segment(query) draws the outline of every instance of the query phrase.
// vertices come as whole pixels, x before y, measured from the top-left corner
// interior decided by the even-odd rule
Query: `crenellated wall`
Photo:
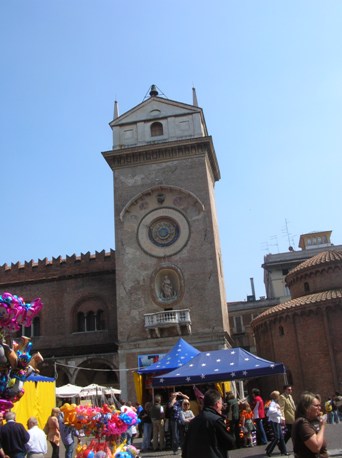
[[[117,326],[116,283],[115,274],[116,270],[115,251],[111,250],[107,252],[104,250],[99,252],[68,256],[64,259],[60,256],[51,260],[46,259],[0,266],[0,294],[7,291],[22,297],[27,302],[31,302],[35,297],[40,297],[43,303],[43,308],[39,314],[40,322],[40,335],[30,335],[34,350],[40,351],[45,360],[40,368],[43,375],[54,376],[53,364],[61,358],[66,361],[75,361],[77,357],[81,357],[85,360],[93,360],[95,354],[106,354],[106,362],[111,361],[113,365],[117,355]],[[77,315],[79,311],[87,313],[92,310],[95,314],[101,309],[103,323],[99,329],[86,332],[79,331],[77,323]],[[100,377],[101,372],[92,374],[85,372],[89,383],[102,380],[94,377]],[[115,378],[111,372],[112,380],[107,383],[115,383]],[[71,381],[62,379],[66,382]]]
[[[103,250],[100,252],[95,251],[95,254],[88,253],[78,255],[74,254],[63,258],[60,256],[51,260],[46,258],[36,261],[29,261],[7,264],[0,266],[0,286],[8,283],[25,282],[42,280],[88,274],[94,272],[104,272],[115,269],[115,251],[111,250],[107,252]]]

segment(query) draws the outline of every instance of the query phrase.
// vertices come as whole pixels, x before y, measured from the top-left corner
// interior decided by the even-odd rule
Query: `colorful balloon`
[[[12,348],[3,341],[0,341],[0,411],[4,412],[13,407],[13,403],[18,401],[24,395],[23,383],[33,371],[39,372],[36,367],[43,359],[39,353],[31,356],[32,344],[28,337],[23,336],[18,344],[14,340]],[[30,326],[34,317],[39,313],[43,306],[42,302],[39,298],[35,299],[30,303],[26,303],[22,297],[12,294],[8,292],[4,292],[0,297],[0,335],[3,337],[5,331],[15,332],[21,329],[21,326]]]

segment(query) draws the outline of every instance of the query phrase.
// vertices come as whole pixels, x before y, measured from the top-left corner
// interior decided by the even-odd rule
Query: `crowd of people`
[[[228,450],[241,447],[265,446],[265,453],[269,458],[277,447],[281,455],[288,456],[287,443],[292,437],[293,451],[296,458],[328,458],[325,436],[325,423],[339,422],[341,418],[342,397],[338,392],[323,403],[319,395],[308,392],[301,393],[295,404],[291,385],[284,385],[282,393],[273,390],[265,403],[259,389],[255,388],[243,399],[238,399],[233,392],[228,392],[224,398],[216,389],[210,389],[199,396],[197,389],[196,400],[190,401],[189,396],[179,391],[170,393],[169,400],[163,404],[161,395],[157,394],[152,402],[147,402],[142,406],[136,403],[121,401],[120,411],[126,413],[133,410],[140,418],[140,424],[131,426],[120,438],[128,444],[132,444],[136,436],[142,437],[142,453],[152,450],[156,452],[168,448],[172,450],[175,455],[182,454],[182,458],[192,458],[196,457],[215,458],[227,457]],[[62,441],[65,451],[65,458],[73,458],[79,431],[73,427],[64,423],[64,414],[57,406],[52,411],[43,429],[39,429],[37,417],[30,417],[27,422],[27,430],[16,419],[15,412],[8,411],[3,418],[0,413],[0,458],[43,458],[47,453],[47,442],[51,444],[52,458],[59,458],[60,445]],[[191,407],[191,401],[193,406],[195,414]]]
[[[275,390],[270,393],[264,402],[259,389],[255,388],[243,399],[239,399],[230,391],[224,398],[215,390],[207,390],[200,403],[199,414],[195,416],[190,406],[189,397],[181,392],[171,393],[169,400],[164,405],[160,395],[156,395],[153,403],[147,402],[141,412],[142,430],[143,435],[142,452],[165,450],[170,435],[169,446],[175,454],[182,453],[182,458],[203,457],[226,457],[229,449],[265,445],[265,455],[271,457],[276,448],[281,455],[289,456],[288,441],[292,438],[293,452],[297,458],[326,458],[327,454],[324,436],[325,425],[329,418],[329,413],[322,404],[319,395],[308,392],[301,394],[295,403],[292,393],[292,386],[284,385],[282,392]],[[341,397],[337,392],[334,399],[337,411]],[[197,402],[191,401],[195,407]]]
[[[7,412],[4,417],[1,414],[0,421],[0,458],[39,458],[44,458],[48,451],[47,441],[50,443],[52,451],[52,458],[59,458],[59,450],[61,440],[65,449],[65,458],[72,458],[74,453],[76,443],[74,439],[78,436],[78,431],[64,423],[63,413],[56,406],[52,411],[46,422],[44,429],[40,429],[38,425],[38,419],[35,417],[30,417],[27,422],[27,431],[21,423],[16,421],[16,414],[11,411]],[[5,425],[2,421],[5,420]]]

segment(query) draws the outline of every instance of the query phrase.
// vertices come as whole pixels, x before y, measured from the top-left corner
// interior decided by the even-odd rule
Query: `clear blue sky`
[[[257,297],[264,294],[262,263],[265,254],[286,251],[289,245],[284,223],[287,219],[290,242],[296,249],[300,234],[314,230],[333,230],[332,242],[342,244],[341,192],[342,148],[342,2],[335,0],[225,0],[209,2],[202,0],[143,1],[85,0],[19,0],[0,3],[1,77],[0,93],[1,213],[1,235],[0,264],[106,250],[115,247],[114,237],[112,173],[100,153],[111,148],[111,131],[108,125],[113,116],[113,101],[117,98],[121,114],[141,102],[153,82],[171,99],[192,104],[191,87],[196,86],[199,105],[203,108],[209,132],[213,137],[222,177],[215,187],[228,301],[243,300],[250,291],[250,277],[254,277]]]

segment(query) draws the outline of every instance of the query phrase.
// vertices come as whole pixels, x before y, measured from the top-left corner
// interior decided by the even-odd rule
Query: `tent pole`
[[[242,380],[239,380],[239,385],[240,399],[244,399],[245,398],[244,393],[244,384]]]
[[[237,397],[237,393],[236,382],[235,380],[230,382],[231,383],[232,391],[231,389],[232,393],[233,391],[234,397]]]

